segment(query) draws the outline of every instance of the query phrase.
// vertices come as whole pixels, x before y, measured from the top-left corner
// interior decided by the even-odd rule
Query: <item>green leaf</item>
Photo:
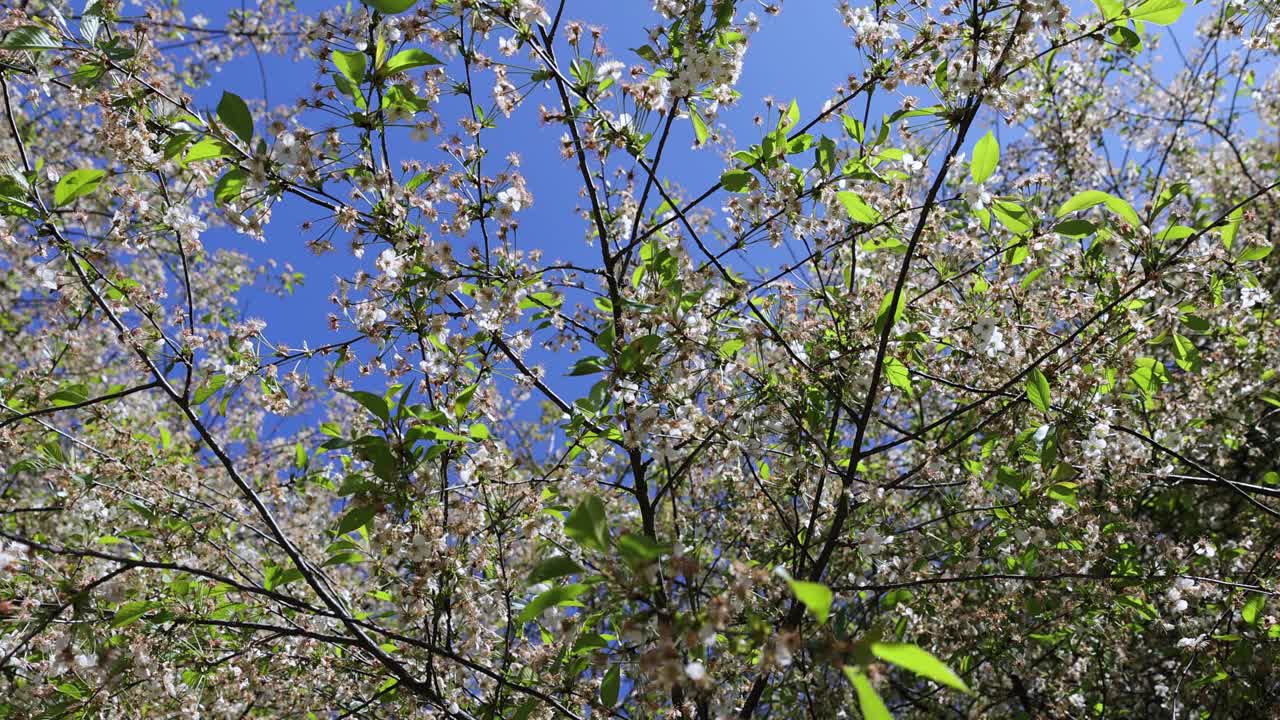
[[[1095,0],[1095,4],[1097,4],[1104,19],[1109,21],[1119,17],[1123,9],[1123,0]]]
[[[528,583],[532,585],[549,580],[581,573],[585,570],[568,556],[554,556],[543,561],[531,572],[528,578]]]
[[[1241,614],[1242,619],[1247,623],[1251,625],[1257,625],[1259,621],[1265,604],[1266,596],[1260,593],[1253,593],[1248,599],[1242,609]]]
[[[440,428],[431,426],[419,426],[415,429],[425,437],[438,441],[469,442],[476,439],[469,435],[463,435]]]
[[[903,643],[872,643],[870,650],[876,657],[943,685],[968,693],[969,689],[965,683],[943,663],[925,650],[915,645]]]
[[[671,552],[670,546],[661,544],[646,535],[634,533],[622,534],[618,541],[618,547],[625,560],[633,566],[644,566],[658,560],[663,555]]]
[[[877,223],[880,219],[879,213],[864,201],[861,196],[851,191],[838,191],[837,198],[852,220],[867,224]]]
[[[1050,411],[1051,405],[1050,387],[1047,378],[1038,368],[1034,368],[1028,376],[1026,383],[1026,394],[1032,405],[1046,413]]]
[[[788,582],[797,599],[814,615],[820,624],[824,624],[828,618],[834,597],[833,592],[825,585],[814,582],[789,579]]]
[[[1073,219],[1059,222],[1054,228],[1054,232],[1075,238],[1086,237],[1097,232],[1097,227],[1088,221],[1080,219]]]
[[[884,373],[891,385],[909,393],[913,390],[913,388],[908,369],[902,362],[892,357],[886,357],[884,363]]]
[[[620,670],[620,665],[614,664],[610,668],[603,679],[601,683],[599,695],[601,704],[608,708],[614,707],[618,703],[621,677]]]
[[[470,437],[470,439],[478,441],[487,440],[490,436],[490,432],[488,427],[482,424],[476,423],[471,425],[468,432]]]
[[[720,181],[722,186],[727,190],[731,192],[743,192],[755,186],[757,182],[756,177],[746,170],[734,169],[725,172],[721,177]]]
[[[1243,216],[1243,208],[1237,208],[1227,216],[1227,223],[1221,228],[1221,237],[1225,248],[1230,249],[1238,232]]]
[[[23,26],[10,31],[0,43],[0,50],[36,50],[55,49],[61,47],[60,43],[54,40],[45,29],[37,26]]]
[[[110,627],[117,628],[127,626],[141,619],[144,614],[156,607],[155,603],[148,601],[137,601],[123,604],[116,610],[110,623]]]
[[[1139,390],[1149,397],[1155,394],[1169,379],[1164,365],[1154,358],[1140,357],[1135,360],[1136,368],[1130,375],[1130,379]]]
[[[886,324],[895,325],[899,322],[904,315],[907,304],[904,297],[899,298],[891,320],[889,316],[889,310],[894,296],[892,291],[885,295],[877,314],[874,328],[877,333],[883,332]]]
[[[606,367],[607,358],[592,356],[579,359],[570,370],[569,376],[580,376],[594,374],[603,371]]]
[[[54,189],[54,205],[60,207],[91,193],[97,188],[102,179],[106,175],[105,171],[96,169],[79,169],[68,172],[60,178]]]
[[[694,128],[696,140],[698,145],[704,144],[707,140],[709,136],[709,130],[704,120],[696,110],[690,110],[690,118]]]
[[[358,86],[364,81],[367,64],[367,57],[364,53],[352,51],[334,51],[332,55],[334,64],[345,78],[354,86]]]
[[[48,401],[56,406],[66,406],[88,401],[87,387],[79,384],[64,386],[64,387],[49,396]]]
[[[1180,368],[1188,372],[1196,372],[1200,366],[1200,357],[1198,349],[1190,339],[1175,331],[1172,338],[1175,361]]]
[[[247,182],[248,175],[244,170],[236,168],[227,172],[217,183],[214,190],[215,204],[220,205],[225,205],[239,197]]]
[[[553,588],[540,594],[524,608],[516,620],[522,625],[535,619],[547,609],[557,605],[573,603],[575,599],[591,588],[587,584],[572,584]]]
[[[1030,230],[1032,226],[1032,220],[1029,213],[1021,206],[1013,202],[1002,200],[995,200],[991,206],[992,214],[1011,231],[1019,234]]]
[[[1250,262],[1259,260],[1268,256],[1274,249],[1270,246],[1257,246],[1246,249],[1239,255],[1237,259],[1242,262]]]
[[[225,385],[227,379],[225,375],[220,374],[211,376],[196,390],[192,400],[192,404],[197,406],[202,404]]]
[[[976,144],[973,153],[971,164],[971,172],[974,182],[982,183],[990,178],[998,164],[1000,153],[1000,147],[992,131],[988,131]]]
[[[384,398],[378,395],[372,393],[361,391],[342,391],[347,395],[355,400],[372,414],[376,417],[385,422],[389,422],[390,418],[389,408]]]
[[[888,709],[863,672],[854,667],[845,665],[843,669],[846,676],[854,687],[859,703],[860,710],[865,720],[894,720]]]
[[[220,139],[211,136],[207,136],[189,148],[182,162],[186,164],[203,160],[233,156],[234,150],[227,143]]]
[[[1104,192],[1091,190],[1078,193],[1061,206],[1057,213],[1057,217],[1062,217],[1072,212],[1093,207],[1100,204],[1105,204],[1108,209],[1125,220],[1135,228],[1140,227],[1142,224],[1137,214],[1129,203],[1119,198]]]
[[[1186,8],[1186,3],[1182,0],[1148,0],[1132,9],[1129,16],[1131,20],[1162,25],[1169,25],[1177,21]]]
[[[583,546],[602,551],[608,547],[609,543],[608,523],[603,503],[597,496],[589,496],[577,506],[566,521],[565,528],[566,535],[575,540]]]
[[[361,0],[367,5],[382,14],[387,15],[392,15],[402,13],[416,6],[417,0]]]
[[[264,576],[263,585],[265,589],[272,590],[304,578],[300,570],[295,567],[286,569],[275,565],[271,565],[264,569]]]
[[[418,67],[441,64],[440,60],[426,51],[416,48],[410,48],[402,51],[391,57],[386,63],[385,72],[389,74],[400,72]]]
[[[229,92],[224,92],[217,108],[217,114],[220,121],[245,143],[250,143],[254,136],[252,115],[245,101],[237,95]]]
[[[369,524],[375,515],[377,510],[376,506],[368,505],[364,505],[355,507],[347,511],[337,525],[336,532],[339,535],[345,535],[355,531]]]
[[[1050,498],[1067,504],[1075,508],[1079,508],[1078,501],[1078,484],[1073,482],[1058,482],[1050,486],[1046,492]]]

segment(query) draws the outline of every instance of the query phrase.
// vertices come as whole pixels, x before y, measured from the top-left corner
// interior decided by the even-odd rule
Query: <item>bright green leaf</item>
[[[391,57],[386,63],[385,70],[388,75],[418,67],[442,64],[439,59],[423,50],[416,48],[410,48],[402,51]]]
[[[603,503],[597,496],[589,496],[577,506],[566,521],[565,528],[566,535],[587,547],[603,551],[608,547],[609,541],[608,523]]]
[[[696,110],[690,110],[690,118],[694,128],[696,141],[698,145],[704,144],[707,140],[709,136],[709,130],[705,121]]]
[[[1046,377],[1038,368],[1034,368],[1028,376],[1026,383],[1026,394],[1032,405],[1044,412],[1049,412],[1051,407],[1051,399],[1049,382]]]
[[[214,191],[215,203],[219,205],[225,205],[239,197],[247,183],[248,175],[244,170],[236,168],[227,172],[217,183]]]
[[[883,332],[886,324],[895,325],[899,322],[905,313],[906,305],[905,299],[900,296],[894,310],[891,320],[889,314],[890,307],[893,303],[894,296],[893,292],[888,292],[883,299],[877,314],[874,328],[877,333]]]
[[[1271,246],[1256,246],[1245,249],[1238,257],[1238,260],[1242,262],[1251,262],[1263,259],[1269,255],[1273,249]]]
[[[625,533],[618,540],[618,548],[625,559],[633,566],[643,566],[658,560],[663,555],[671,552],[670,546],[661,544],[646,535],[634,533]]]
[[[843,666],[844,673],[854,687],[859,703],[859,708],[865,720],[894,720],[888,709],[863,672],[853,666]]]
[[[851,191],[838,191],[837,198],[853,221],[869,224],[877,223],[880,219],[879,213],[863,200],[861,196]]]
[[[1129,203],[1110,194],[1100,191],[1085,191],[1078,193],[1061,206],[1057,213],[1057,217],[1062,217],[1072,212],[1093,207],[1100,204],[1105,204],[1108,209],[1125,220],[1135,228],[1140,227],[1142,224],[1137,214]]]
[[[367,63],[367,57],[364,53],[351,51],[336,51],[332,53],[333,62],[338,69],[353,85],[358,86],[364,81]]]
[[[1248,599],[1242,609],[1241,614],[1242,619],[1247,623],[1251,625],[1256,625],[1259,621],[1265,604],[1266,596],[1260,593],[1253,593]]]
[[[938,683],[968,693],[969,689],[965,683],[943,663],[927,651],[915,645],[903,643],[871,643],[871,651],[876,657]]]
[[[913,388],[908,369],[902,362],[892,357],[886,357],[884,364],[884,373],[891,385],[909,393],[911,392]]]
[[[183,163],[188,164],[203,160],[232,156],[235,152],[225,141],[211,136],[207,136],[189,148],[184,156]]]
[[[1146,22],[1161,25],[1169,25],[1177,21],[1184,11],[1186,7],[1184,0],[1147,0],[1132,9],[1129,16],[1133,21]]]
[[[830,588],[820,583],[792,579],[787,581],[797,599],[817,618],[819,624],[823,624],[827,621],[834,596]]]
[[[536,619],[546,610],[557,605],[574,603],[575,599],[591,588],[587,584],[572,584],[553,588],[540,594],[524,608],[516,620],[522,625]]]
[[[1243,208],[1237,208],[1227,216],[1227,223],[1221,228],[1221,237],[1224,245],[1227,249],[1231,248],[1240,226],[1243,216]]]
[[[982,183],[989,179],[996,169],[1000,155],[1000,147],[992,131],[988,131],[976,144],[973,153],[971,165],[971,172],[974,182]]]
[[[367,5],[382,14],[387,15],[392,15],[402,13],[416,6],[417,0],[361,0]]]
[[[116,610],[110,623],[111,627],[116,628],[124,627],[142,618],[144,614],[156,607],[155,603],[148,601],[137,601],[123,604]]]
[[[192,404],[197,406],[202,404],[225,385],[227,379],[225,375],[212,375],[208,380],[197,389],[192,400]]]
[[[62,206],[91,193],[96,189],[105,175],[105,171],[96,169],[77,169],[69,172],[62,176],[54,188],[54,206]]]

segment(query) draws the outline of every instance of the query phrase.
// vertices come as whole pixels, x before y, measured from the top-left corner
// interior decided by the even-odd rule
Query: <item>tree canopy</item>
[[[1264,717],[1280,703],[1280,322],[1274,302],[1280,168],[1280,21],[1273,3],[1208,0],[879,0],[863,3],[653,0],[644,27],[602,27],[612,5],[564,0],[354,0],[330,10],[283,0],[220,4],[151,0],[23,0],[0,14],[0,718],[647,718]],[[765,63],[796,79],[809,70],[783,53],[751,54],[779,13],[845,29],[829,58],[844,79],[825,99],[795,98],[785,82],[756,98],[740,88]],[[257,66],[265,88],[254,96],[220,70]],[[266,58],[286,58],[300,74],[267,90]],[[252,296],[273,296],[289,314],[265,320],[252,312]],[[294,296],[303,283],[332,290],[327,307]],[[332,277],[297,270],[316,255]]]

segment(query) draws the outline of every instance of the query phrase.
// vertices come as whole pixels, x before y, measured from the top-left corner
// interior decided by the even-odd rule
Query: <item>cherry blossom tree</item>
[[[654,0],[643,46],[625,51],[592,21],[603,5],[565,0],[364,0],[325,12],[262,0],[210,19],[195,2],[30,0],[6,3],[0,22],[0,698],[0,717],[399,718],[1265,717],[1280,700],[1280,320],[1273,301],[1280,173],[1280,22],[1274,4],[1233,0],[884,0],[840,3]],[[847,27],[845,82],[820,104],[748,97],[739,90],[754,39],[781,11]],[[535,112],[576,184],[554,240],[521,230],[522,217],[555,193],[528,178],[521,154],[495,151],[520,110]],[[249,290],[289,297],[303,279],[290,262],[311,252],[334,258],[332,310],[294,302],[297,317],[327,314],[328,333],[290,347],[243,303]],[[288,97],[243,97],[220,85],[225,64],[261,55],[286,56],[315,78]],[[707,185],[690,175],[688,157],[718,168]],[[301,229],[271,219],[284,206],[307,214]],[[263,241],[272,261],[235,249]]]

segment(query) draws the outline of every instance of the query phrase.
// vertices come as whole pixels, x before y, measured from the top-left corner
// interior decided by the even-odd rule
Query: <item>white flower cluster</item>
[[[1110,426],[1111,410],[1102,412],[1102,417],[1094,424],[1088,437],[1084,440],[1082,449],[1085,457],[1094,460],[1102,459],[1108,446],[1108,437],[1113,433]]]
[[[693,95],[705,87],[710,87],[716,104],[730,104],[733,100],[732,89],[740,77],[747,46],[739,42],[728,51],[722,51],[714,46],[692,49],[682,61],[676,74],[669,84],[669,93],[672,98],[685,98]]]
[[[1172,587],[1167,591],[1166,596],[1172,605],[1172,609],[1175,614],[1184,612],[1190,606],[1185,596],[1198,597],[1200,588],[1196,582],[1187,578],[1178,578]]]
[[[653,5],[653,10],[668,19],[673,19],[683,16],[688,9],[688,4],[682,0],[654,0]]]
[[[397,280],[402,274],[406,259],[403,255],[398,254],[394,248],[388,248],[381,253],[375,262],[376,268],[389,280]]]
[[[989,357],[993,357],[1005,351],[1007,347],[1002,331],[996,324],[995,320],[990,318],[984,318],[974,323],[973,332],[977,341],[977,350],[985,354]]]
[[[198,216],[187,207],[173,205],[167,208],[163,217],[164,222],[171,227],[183,242],[194,243],[198,241],[202,232],[207,229],[207,224],[200,220]]]
[[[866,7],[852,8],[846,4],[841,9],[844,24],[853,30],[856,43],[861,46],[879,49],[899,39],[900,35],[898,24],[877,19],[873,10]]]
[[[356,305],[355,325],[363,332],[370,333],[376,330],[379,324],[386,320],[388,316],[387,312],[374,301],[363,301]]]
[[[1265,288],[1244,286],[1240,290],[1239,300],[1241,309],[1247,310],[1259,305],[1265,305],[1269,303],[1271,298],[1269,293]]]

